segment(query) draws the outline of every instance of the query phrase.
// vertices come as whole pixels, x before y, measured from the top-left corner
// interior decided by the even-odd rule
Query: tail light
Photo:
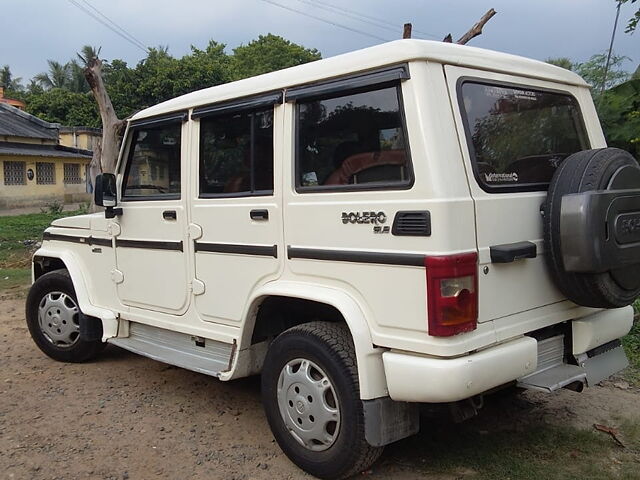
[[[429,335],[444,337],[474,330],[477,326],[478,310],[478,257],[476,252],[466,254],[426,257],[425,262],[427,281],[428,331]]]

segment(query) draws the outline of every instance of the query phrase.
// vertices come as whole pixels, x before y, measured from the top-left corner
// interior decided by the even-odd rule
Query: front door
[[[116,269],[113,276],[121,302],[128,306],[174,314],[184,313],[188,305],[188,270],[185,252],[186,218],[184,176],[187,142],[185,141],[188,124],[183,121],[183,114],[159,119],[142,121],[129,127],[127,138],[127,146],[120,169],[121,177],[121,200],[122,214],[116,218],[120,230],[116,237]]]

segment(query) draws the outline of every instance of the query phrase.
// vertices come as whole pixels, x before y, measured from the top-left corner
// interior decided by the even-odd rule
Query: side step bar
[[[195,338],[190,335],[134,322],[130,322],[129,329],[130,337],[109,339],[108,342],[130,351],[162,362],[208,375],[219,377],[221,372],[228,370],[233,353],[233,345],[208,339]]]

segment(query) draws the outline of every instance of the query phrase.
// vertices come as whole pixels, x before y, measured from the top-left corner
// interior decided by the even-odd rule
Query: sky
[[[229,52],[236,46],[248,43],[262,34],[272,33],[309,48],[317,48],[325,58],[402,37],[402,26],[406,21],[413,24],[415,38],[440,40],[449,32],[456,39],[465,32],[492,6],[498,13],[485,27],[483,35],[472,40],[469,45],[506,52],[542,60],[551,57],[567,57],[575,61],[585,61],[593,54],[608,48],[615,17],[615,0],[287,0],[4,0],[0,0],[0,66],[9,65],[15,77],[22,77],[25,84],[33,75],[47,70],[47,58],[66,63],[85,44],[102,47],[101,56],[108,60],[119,58],[132,66],[145,57],[145,51],[125,40],[80,9],[77,4],[98,16],[92,6],[146,46],[168,46],[171,54],[178,57],[189,53],[191,45],[204,49],[210,39],[226,44]],[[633,72],[640,62],[640,30],[632,35],[623,33],[627,22],[640,3],[622,6],[614,52],[632,58],[623,66]],[[374,19],[384,20],[386,29],[373,24]],[[339,6],[340,12],[322,7],[328,5]],[[364,15],[365,22],[356,20]]]

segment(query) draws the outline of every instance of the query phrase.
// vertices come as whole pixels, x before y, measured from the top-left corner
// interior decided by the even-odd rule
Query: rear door
[[[545,200],[548,184],[557,166],[568,156],[578,151],[591,148],[579,105],[580,88],[456,67],[446,66],[445,70],[476,213],[477,242],[480,264],[479,293],[479,322],[487,321],[561,302],[564,298],[554,285],[545,265],[541,208]],[[510,256],[527,257],[510,261]],[[546,313],[566,307],[559,305]]]
[[[274,151],[280,142],[282,120],[281,91],[271,94],[195,109],[193,113],[195,138],[193,147],[198,153],[194,158],[198,163],[192,201],[191,235],[195,258],[194,301],[198,313],[203,320],[237,327],[243,318],[243,312],[252,291],[268,281],[277,277],[283,260],[282,231],[282,211],[278,191],[279,185],[274,184]]]

